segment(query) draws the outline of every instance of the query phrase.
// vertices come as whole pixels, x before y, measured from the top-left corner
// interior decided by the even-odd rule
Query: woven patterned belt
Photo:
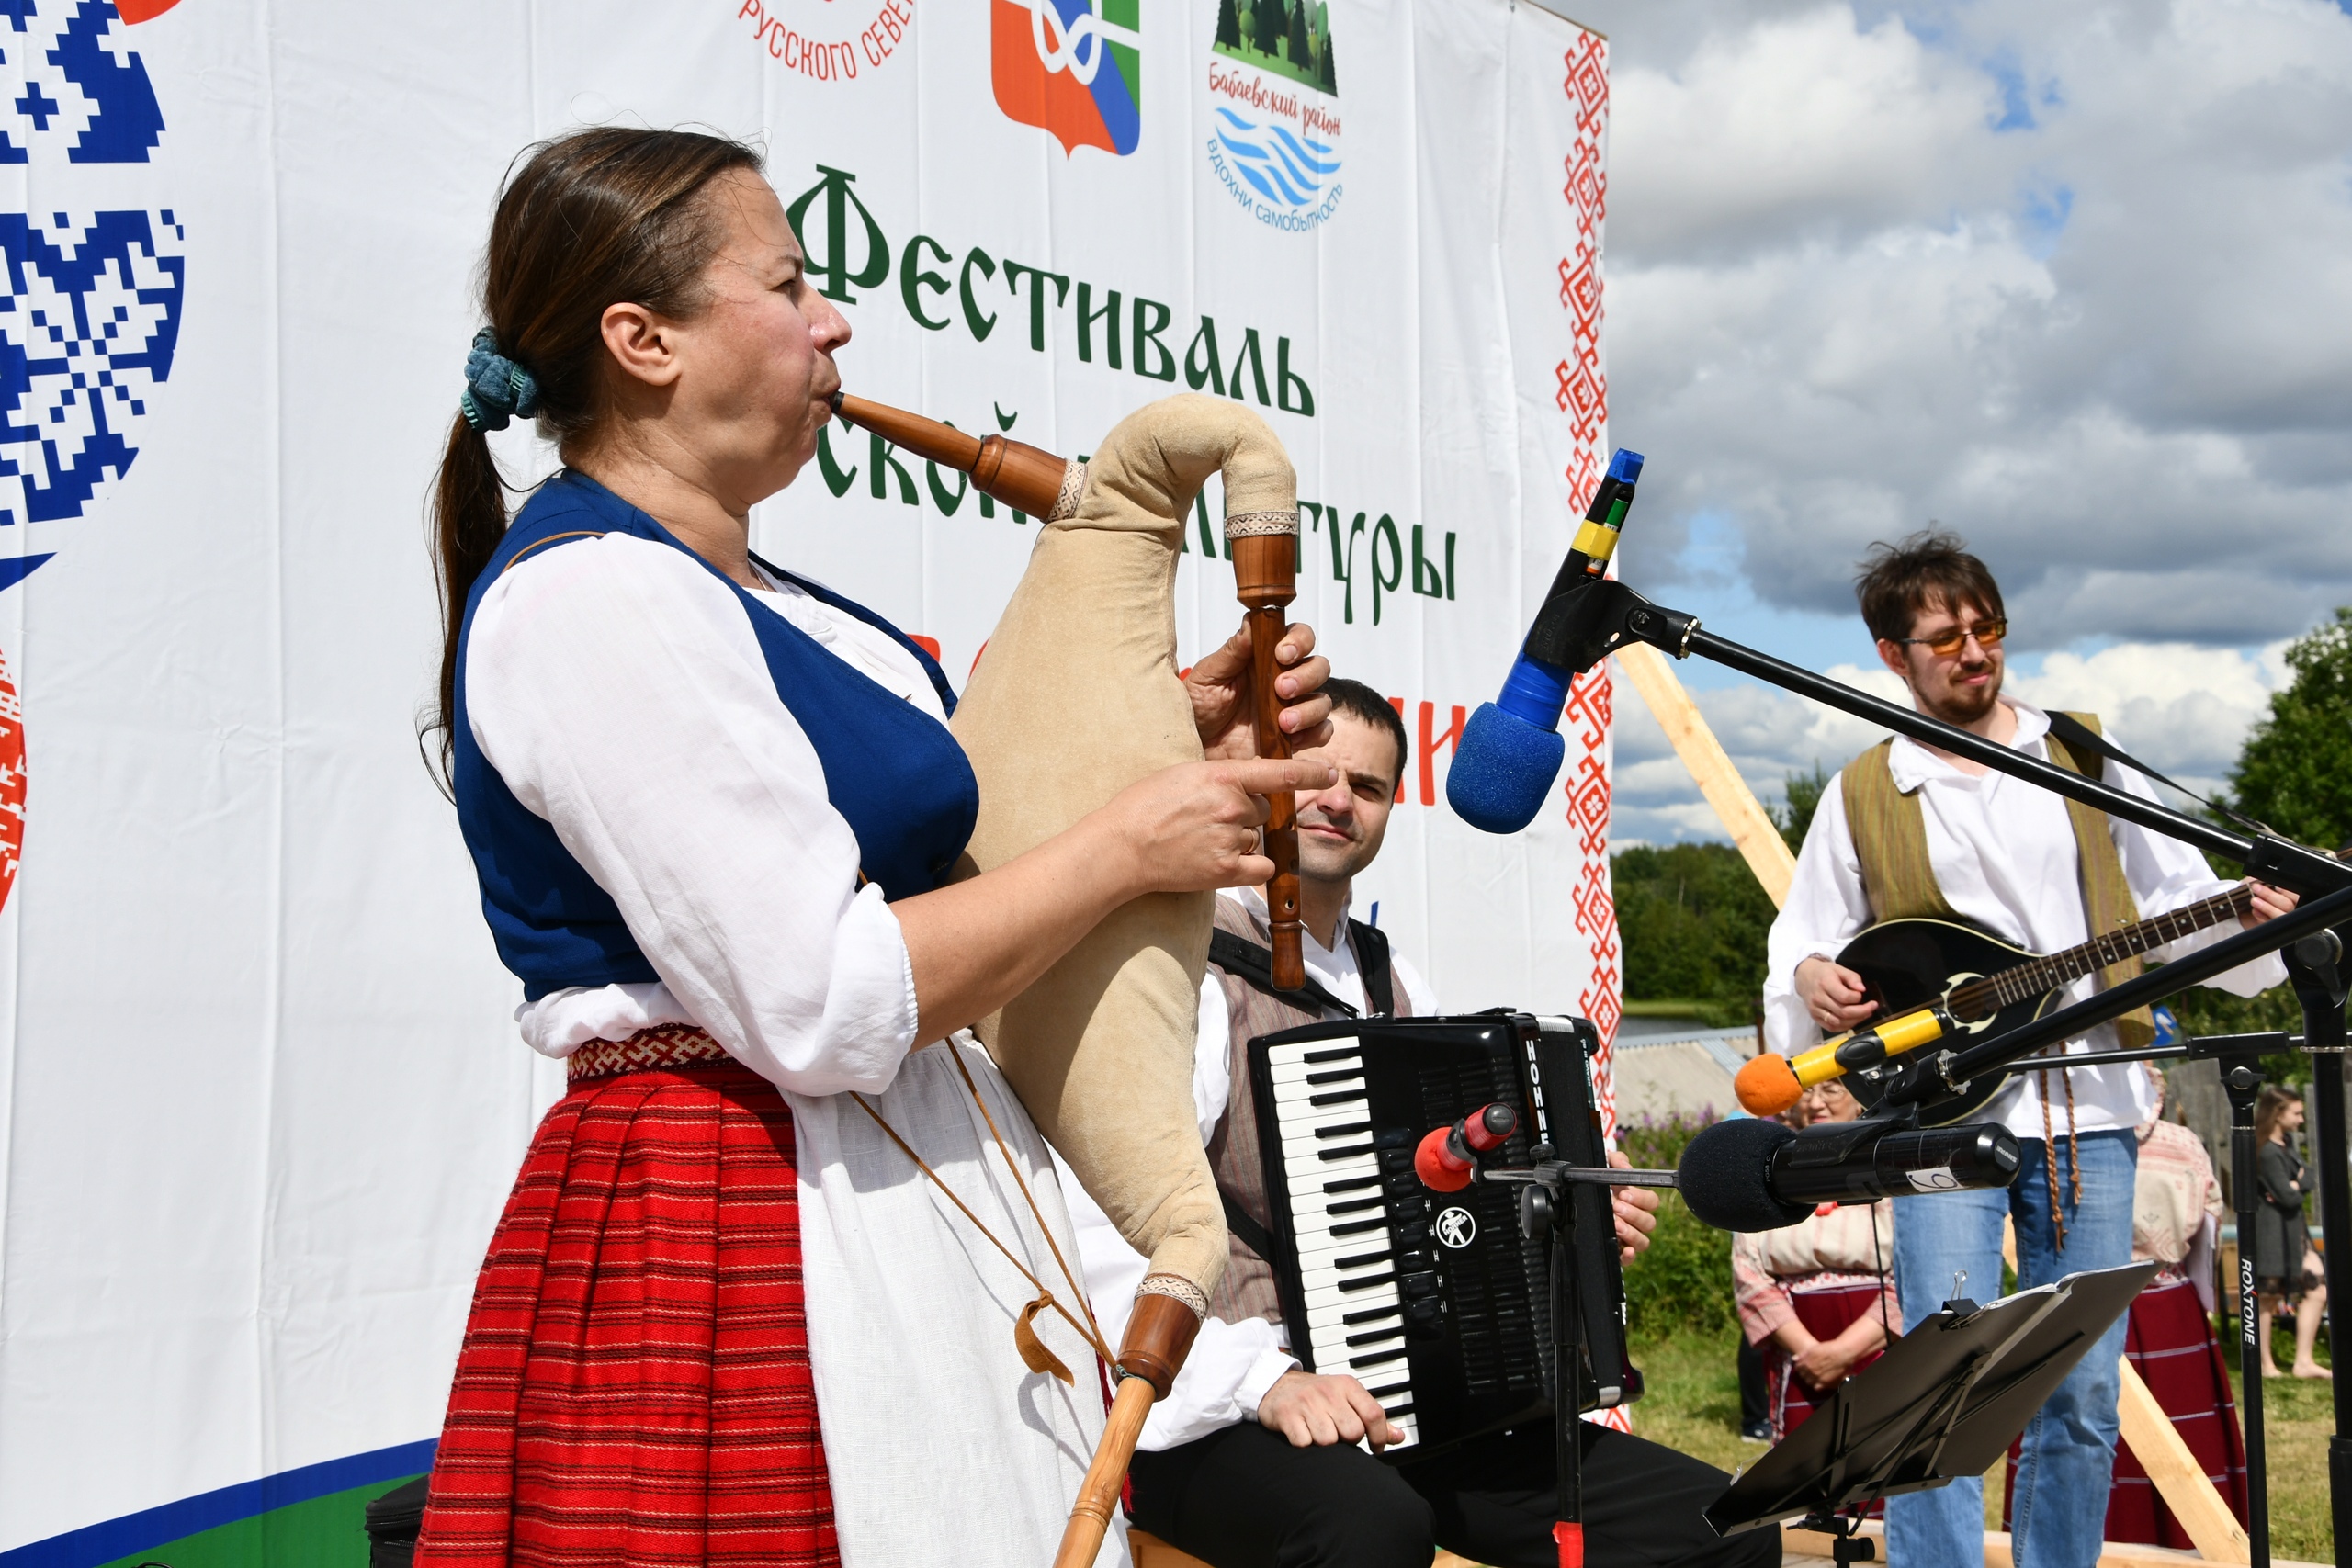
[[[628,1072],[729,1061],[725,1048],[698,1025],[671,1024],[643,1030],[623,1040],[595,1040],[582,1045],[566,1059],[570,1082]]]

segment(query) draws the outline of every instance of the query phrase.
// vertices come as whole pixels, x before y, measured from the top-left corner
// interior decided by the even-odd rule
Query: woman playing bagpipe
[[[1269,877],[1258,839],[1272,794],[1328,782],[1321,764],[1253,759],[1252,705],[1304,745],[1322,738],[1326,669],[1306,627],[1289,628],[1273,666],[1239,638],[1175,682],[1170,618],[1164,679],[1136,698],[1175,766],[1103,766],[1101,739],[1128,721],[1090,703],[1024,741],[1034,773],[1087,808],[1009,851],[995,785],[1013,740],[984,725],[970,759],[946,724],[956,702],[933,660],[879,616],[748,554],[748,509],[787,485],[816,449],[849,327],[805,281],[798,245],[752,150],[710,136],[613,129],[573,133],[533,150],[499,200],[485,263],[485,316],[439,480],[435,516],[447,626],[440,709],[455,802],[502,960],[526,983],[521,1031],[537,1051],[567,1059],[570,1090],[541,1122],[490,1248],[461,1350],[417,1558],[419,1564],[1046,1562],[1104,1421],[1084,1299],[1057,1269],[1071,1242],[1038,1127],[964,1027],[998,1014],[1137,906]],[[1133,1234],[1187,1257],[1225,1247],[1177,1172],[1148,1201],[1114,1190]],[[485,432],[534,415],[565,464],[509,521]],[[1023,1081],[1048,1130],[1083,1143],[1101,1129]],[[1094,463],[1107,486],[1142,444],[1114,431]],[[991,648],[989,665],[1029,685],[1039,671]],[[1120,506],[1088,496],[1084,514],[1115,531]],[[1117,643],[1098,619],[1066,645]]]

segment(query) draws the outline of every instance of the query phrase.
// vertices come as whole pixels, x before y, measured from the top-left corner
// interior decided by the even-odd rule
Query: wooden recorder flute
[[[1078,504],[1080,470],[1064,459],[999,434],[975,437],[946,424],[837,390],[830,402],[836,415],[922,458],[966,474],[983,495],[1042,520],[1053,520]],[[1250,636],[1255,704],[1252,718],[1258,753],[1264,758],[1288,758],[1292,747],[1278,720],[1283,703],[1275,692],[1276,651],[1295,592],[1296,536],[1295,531],[1229,536],[1228,543]],[[1306,984],[1302,948],[1295,794],[1284,790],[1269,796],[1270,817],[1264,831],[1265,852],[1276,869],[1265,890],[1272,942],[1272,979],[1280,989],[1299,989]]]

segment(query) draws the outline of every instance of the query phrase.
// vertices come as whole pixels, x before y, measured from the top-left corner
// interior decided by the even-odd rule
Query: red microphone
[[[1473,1180],[1476,1154],[1497,1149],[1517,1130],[1517,1113],[1510,1104],[1496,1101],[1446,1127],[1434,1128],[1420,1141],[1415,1155],[1415,1171],[1424,1185],[1434,1190],[1449,1193],[1464,1188]]]

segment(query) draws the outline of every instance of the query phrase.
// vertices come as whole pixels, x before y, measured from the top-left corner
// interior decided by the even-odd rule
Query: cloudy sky
[[[2151,763],[2192,782],[2219,780],[2281,671],[2279,647],[2352,598],[2352,14],[2325,0],[1826,5],[1762,0],[1562,0],[1560,7],[1611,34],[1614,66],[1607,300],[1613,438],[1651,460],[1621,560],[1627,580],[1730,636],[1865,684],[1881,680],[1849,593],[1853,566],[1870,543],[1937,521],[1962,533],[2002,579],[2012,619],[2012,686],[2030,698],[2098,709]],[[1681,671],[1748,779],[1771,799],[1788,770],[1838,764],[1878,733],[1692,661]],[[1620,836],[1658,841],[1720,832],[1636,699],[1620,705]]]

